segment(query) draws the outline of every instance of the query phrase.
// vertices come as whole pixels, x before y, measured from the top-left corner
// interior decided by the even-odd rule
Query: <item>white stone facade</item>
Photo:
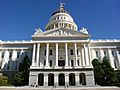
[[[92,86],[94,85],[94,75],[93,71],[92,62],[93,59],[97,59],[102,60],[102,58],[106,56],[109,58],[111,66],[116,70],[119,70],[120,66],[120,40],[91,40],[88,32],[84,27],[83,30],[78,31],[78,28],[73,19],[64,9],[64,8],[61,3],[60,9],[53,13],[52,17],[50,18],[49,22],[46,26],[46,31],[44,32],[43,33],[41,29],[37,29],[37,30],[32,37],[32,41],[13,41],[15,42],[9,41],[0,41],[0,62],[1,72],[7,73],[10,77],[11,76],[17,71],[18,71],[19,63],[21,63],[26,54],[30,59],[32,63],[31,67],[30,65],[29,85],[38,84],[36,85],[43,86],[79,86],[83,85]]]

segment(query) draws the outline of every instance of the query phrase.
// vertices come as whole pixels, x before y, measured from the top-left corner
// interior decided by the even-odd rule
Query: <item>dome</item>
[[[60,27],[65,28],[72,30],[76,30],[76,32],[78,28],[73,19],[69,14],[64,8],[64,7],[63,3],[60,3],[60,7],[57,11],[53,12],[52,16],[49,20],[48,24],[46,26],[46,30],[56,29],[57,28],[62,28]]]

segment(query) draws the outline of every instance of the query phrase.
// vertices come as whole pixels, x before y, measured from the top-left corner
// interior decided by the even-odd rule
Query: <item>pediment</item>
[[[84,37],[89,37],[89,34],[85,34],[78,31],[71,30],[62,28],[58,28],[60,29],[46,31],[45,32],[41,32],[37,34],[35,34],[31,37],[47,37],[52,36],[50,37],[55,37],[64,36],[62,37],[67,36],[82,36],[80,37],[84,36],[82,37],[86,36]]]

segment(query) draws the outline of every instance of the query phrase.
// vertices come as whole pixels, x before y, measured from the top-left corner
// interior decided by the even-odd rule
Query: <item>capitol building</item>
[[[16,71],[17,73],[19,66],[19,62],[20,64],[26,55],[27,55],[31,61],[30,71],[29,76],[29,85],[37,84],[39,86],[79,86],[83,85],[88,86],[93,86],[95,85],[93,69],[92,62],[93,59],[97,59],[102,60],[102,58],[106,56],[109,58],[111,66],[116,70],[120,70],[120,40],[112,39],[114,40],[105,39],[107,40],[94,40],[90,39],[91,35],[89,34],[87,29],[83,27],[80,28],[82,29],[78,29],[78,27],[74,20],[70,15],[65,9],[63,3],[61,3],[59,8],[54,12],[52,14],[51,18],[50,18],[48,23],[45,28],[45,31],[40,29],[40,28],[36,29],[36,30],[32,36],[32,40],[28,41],[23,40],[21,41],[0,41],[0,72],[7,73],[9,77],[13,77],[15,73]]]

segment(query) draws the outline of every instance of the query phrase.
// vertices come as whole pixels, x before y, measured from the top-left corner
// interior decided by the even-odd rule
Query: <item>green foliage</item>
[[[104,57],[102,61],[103,62],[99,62],[99,60],[95,59],[92,61],[92,64],[94,68],[95,80],[95,82],[99,85],[109,85],[116,82],[117,80],[117,76],[114,70],[111,66],[109,60],[108,61],[107,57]]]
[[[25,56],[25,57],[22,63],[20,63],[19,68],[19,72],[15,75],[14,80],[15,85],[17,86],[21,86],[28,85],[29,79],[29,70],[31,63],[28,57],[29,56]]]
[[[9,81],[8,77],[6,76],[0,75],[0,86],[11,86],[12,85]]]

